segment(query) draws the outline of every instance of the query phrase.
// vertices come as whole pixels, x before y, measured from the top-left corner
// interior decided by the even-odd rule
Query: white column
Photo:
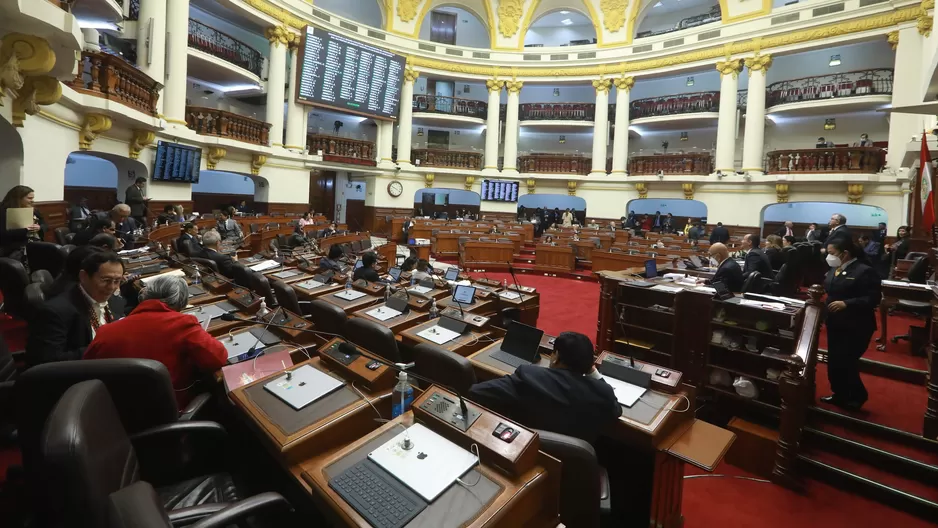
[[[624,77],[615,80],[616,94],[616,107],[614,121],[615,129],[613,145],[611,174],[625,174],[627,170],[628,148],[629,111],[630,103],[630,90],[634,85],[634,77]]]
[[[187,65],[189,0],[167,0],[167,13],[165,19],[166,38],[165,42],[166,46],[165,82],[162,97],[165,119],[170,124],[182,127],[186,127],[185,115],[187,79]],[[154,56],[163,51],[154,46],[153,51]]]
[[[294,39],[291,45],[290,64],[287,93],[287,114],[285,148],[300,152],[306,149],[306,117],[308,113],[304,105],[296,103],[295,99],[298,87],[297,82],[297,74],[298,68],[297,64],[299,51],[297,47],[299,43],[299,39]]]
[[[757,55],[744,61],[749,75],[742,165],[741,170],[744,172],[760,174],[764,173],[764,148],[766,81],[767,70],[772,65],[772,57],[768,55]]]
[[[500,102],[501,90],[504,86],[506,82],[496,79],[488,79],[486,83],[488,91],[486,130],[483,173],[493,174],[498,172],[498,157],[500,109]]]
[[[392,121],[378,121],[378,126],[379,134],[377,144],[377,161],[379,166],[388,167],[393,167],[394,161],[392,156],[393,148],[394,124]]]
[[[923,98],[922,87],[922,52],[925,47],[924,40],[914,25],[897,31],[891,41],[896,52],[893,77],[897,82],[892,82],[892,107],[899,107],[922,103]],[[890,113],[889,118],[888,150],[886,157],[886,168],[898,170],[901,166],[912,136],[919,136],[927,125],[926,116],[914,114]],[[854,136],[858,138],[861,133],[870,131],[856,130]],[[871,135],[872,140],[882,140]]]
[[[742,68],[742,60],[732,60],[724,62],[718,62],[716,68],[721,74],[721,86],[717,138],[715,166],[715,171],[721,171],[725,174],[735,172],[734,162],[735,152],[736,121],[738,82],[738,74]]]
[[[404,80],[401,92],[399,121],[397,163],[400,165],[411,165],[411,143],[413,131],[413,124],[412,113],[414,84],[420,73],[408,67],[405,71],[404,76]]]
[[[83,50],[90,51],[100,51],[99,39],[100,33],[98,30],[90,28],[82,28],[81,31],[83,38]]]
[[[592,165],[591,176],[606,176],[606,166],[608,123],[608,95],[612,82],[606,78],[592,81],[596,92],[595,98],[594,125],[592,151]]]
[[[166,32],[167,0],[141,0],[137,24],[137,60],[136,65],[138,69],[161,84],[165,82]],[[164,106],[164,97],[159,97],[157,108],[161,114]],[[130,2],[124,2],[129,6]]]
[[[271,125],[269,137],[270,145],[277,147],[283,146],[283,137],[286,61],[287,47],[293,40],[293,34],[284,26],[275,26],[267,29],[265,33],[270,43],[266,106],[266,122]]]
[[[503,153],[504,159],[502,172],[505,174],[518,174],[517,166],[518,148],[519,122],[518,117],[519,111],[520,91],[523,85],[523,81],[515,81],[506,81],[505,85],[508,91],[507,105],[506,110],[506,120],[504,136],[504,149]]]

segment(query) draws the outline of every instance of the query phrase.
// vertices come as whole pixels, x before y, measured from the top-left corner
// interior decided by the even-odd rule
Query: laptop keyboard
[[[531,362],[508,353],[501,350],[498,350],[491,353],[490,357],[517,368],[523,365],[527,365],[531,364]]]
[[[377,466],[374,462],[364,459],[330,480],[329,485],[371,525],[377,528],[396,528],[403,527],[422,511],[427,505],[420,497]]]

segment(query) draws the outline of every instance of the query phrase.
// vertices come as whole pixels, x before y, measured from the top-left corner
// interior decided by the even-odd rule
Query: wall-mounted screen
[[[396,119],[398,110],[406,60],[401,56],[348,38],[342,35],[314,26],[307,26],[301,44],[297,70],[298,82],[297,102],[336,109],[341,111],[385,119]]]
[[[199,183],[201,158],[202,152],[200,148],[159,141],[157,149],[152,177],[152,181],[160,181],[190,183]]]
[[[481,195],[483,200],[495,201],[518,202],[519,186],[519,182],[515,181],[491,180],[485,179],[482,184]]]

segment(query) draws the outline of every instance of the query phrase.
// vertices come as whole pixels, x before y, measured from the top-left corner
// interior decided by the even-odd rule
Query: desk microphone
[[[206,275],[210,276],[215,279],[229,285],[234,289],[245,291],[251,295],[252,302],[258,295],[249,288],[240,285],[224,277],[220,274],[210,269],[204,269],[203,281]],[[154,250],[158,256],[178,265],[191,271],[198,271],[202,273],[202,269],[199,265],[186,263],[166,253],[161,253],[158,251]]]
[[[522,291],[519,283],[515,274],[512,262],[507,261],[509,272],[512,277],[517,290],[519,295],[520,303],[523,310],[525,306],[524,302],[525,303]]]

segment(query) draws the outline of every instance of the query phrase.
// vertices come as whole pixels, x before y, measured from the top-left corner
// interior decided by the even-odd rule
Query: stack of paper
[[[281,265],[281,264],[273,260],[264,260],[258,264],[251,266],[250,269],[254,271],[261,272],[275,268]]]

